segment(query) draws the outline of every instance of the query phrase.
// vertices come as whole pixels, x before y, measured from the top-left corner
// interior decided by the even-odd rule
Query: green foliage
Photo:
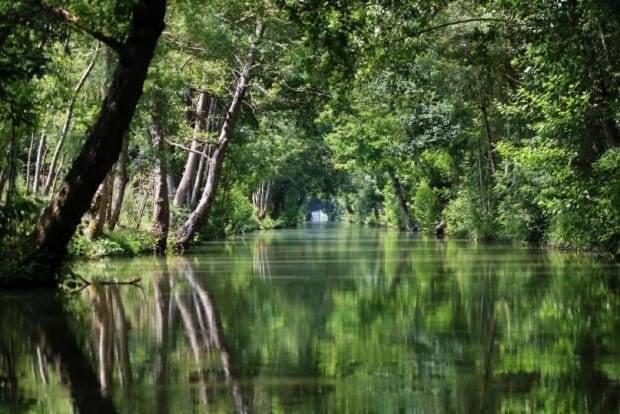
[[[438,217],[437,198],[428,181],[424,179],[417,185],[413,200],[413,208],[414,216],[419,222],[422,230],[429,232],[433,230],[435,225],[438,223]]]
[[[375,226],[383,224],[389,227],[399,228],[403,228],[403,221],[398,204],[398,202],[391,183],[386,183],[383,189],[383,213],[381,218],[383,223],[374,221],[376,218],[374,214],[369,213],[368,220],[369,220],[368,225]]]
[[[136,256],[153,252],[154,241],[151,233],[129,229],[121,229],[111,233],[104,233],[101,237],[91,240],[81,235],[74,237],[69,247],[69,254],[74,257],[82,258],[95,259],[104,257],[125,256]]]
[[[475,212],[476,208],[468,189],[462,189],[458,191],[457,196],[449,202],[444,211],[444,214],[447,225],[447,230],[449,234],[455,237],[468,237],[475,238],[477,230],[475,219]]]
[[[219,192],[212,208],[211,219],[201,230],[199,237],[204,240],[209,240],[247,233],[259,228],[258,220],[255,217],[254,208],[248,197],[238,188],[235,187],[231,188],[226,188]]]

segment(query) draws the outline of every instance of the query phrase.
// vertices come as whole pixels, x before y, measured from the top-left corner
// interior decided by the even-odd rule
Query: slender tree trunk
[[[210,159],[207,178],[201,199],[186,221],[180,228],[177,233],[175,248],[181,252],[190,246],[193,237],[201,224],[207,220],[215,195],[226,150],[232,138],[235,126],[240,113],[242,103],[249,84],[251,71],[256,57],[258,45],[262,39],[264,27],[260,21],[256,26],[255,38],[239,76],[233,98],[226,113],[224,121],[213,153]]]
[[[52,184],[52,191],[56,191],[58,186],[58,179],[59,175],[57,173]],[[63,153],[61,157],[60,163],[58,169],[59,172],[62,171],[64,164],[65,158],[65,154]]]
[[[67,137],[73,116],[74,109],[77,98],[82,88],[92,71],[98,58],[99,47],[99,43],[97,41],[92,61],[88,64],[83,74],[75,88],[66,111],[63,126],[60,133],[58,142],[55,148],[50,165],[49,171],[43,189],[43,194],[47,195],[52,188],[52,184],[57,173],[56,167],[58,162],[59,157]]]
[[[495,153],[495,145],[490,124],[488,117],[488,111],[487,104],[484,98],[481,98],[480,107],[483,122],[488,145],[488,155],[491,171],[491,173],[495,173],[496,168]]]
[[[85,143],[79,155],[73,164],[59,192],[41,218],[33,234],[34,250],[25,261],[29,269],[32,284],[52,286],[59,282],[57,273],[66,254],[67,247],[83,215],[89,208],[92,198],[118,158],[121,150],[123,137],[127,131],[143,89],[143,86],[156,44],[163,29],[166,6],[166,0],[141,0],[135,6],[127,38],[122,48],[117,68],[95,125],[91,128]]]
[[[17,175],[17,153],[16,134],[15,127],[16,126],[12,125],[11,130],[11,135],[9,151],[10,158],[9,167],[8,185],[5,205],[11,205],[13,196],[16,194],[17,189],[16,185]]]
[[[107,208],[109,204],[110,186],[110,178],[108,175],[100,185],[95,197],[92,219],[90,221],[85,231],[85,236],[89,239],[96,239],[102,235],[107,215]]]
[[[4,169],[0,169],[0,201],[1,203],[2,196],[7,179],[7,171],[5,167]]]
[[[200,92],[196,110],[196,118],[193,136],[190,148],[193,150],[188,153],[183,174],[176,191],[174,201],[174,206],[179,207],[186,203],[188,194],[191,189],[197,169],[199,155],[192,151],[199,151],[201,134],[204,124],[207,106],[209,99],[207,92],[203,90]]]
[[[25,186],[26,186],[25,190],[27,194],[30,193],[31,175],[31,171],[32,157],[34,145],[35,138],[35,134],[33,133],[32,133],[28,152],[28,156],[27,161]]]
[[[43,159],[44,155],[43,155],[46,143],[46,136],[45,132],[43,132],[40,139],[37,154],[34,172],[33,183],[33,194],[37,195],[39,191],[40,180],[40,176],[42,168]]]
[[[169,194],[169,199],[174,199],[174,196],[176,192],[176,181],[174,175],[170,172],[169,171],[166,177]]]
[[[412,219],[409,207],[406,200],[402,186],[398,178],[394,172],[390,170],[389,174],[393,187],[405,229],[409,232],[415,232],[415,226]]]
[[[114,179],[112,201],[111,199],[110,216],[108,224],[110,231],[113,231],[118,223],[124,199],[125,191],[128,180],[128,143],[129,141],[127,132],[123,138],[122,147],[118,163],[117,164],[117,172]]]
[[[272,185],[270,181],[262,181],[257,190],[253,193],[252,198],[258,220],[263,220],[267,214],[269,201],[271,190]]]
[[[190,205],[193,209],[198,201],[199,192],[204,180],[204,172],[210,152],[212,145],[207,141],[203,146],[202,156],[199,161],[198,168],[196,173],[190,201]],[[215,114],[216,102],[213,97],[210,101],[208,116],[207,117],[205,130],[209,133],[212,132],[213,128]]]
[[[190,207],[194,208],[198,200],[198,194],[200,193],[200,189],[203,183],[203,179],[205,167],[208,163],[207,159],[210,147],[209,143],[205,143],[203,147],[202,155],[200,158],[198,166],[196,173],[191,195],[190,200]]]
[[[143,217],[147,202],[147,193],[146,189],[143,193],[142,203],[141,203],[138,215],[136,226],[136,230],[140,230],[141,225]]]
[[[156,164],[154,174],[154,193],[153,216],[153,224],[152,231],[155,237],[155,250],[156,254],[162,254],[166,251],[170,217],[166,167],[165,154],[164,156],[165,144],[163,134],[159,126],[152,126],[150,133],[153,146],[157,155]]]

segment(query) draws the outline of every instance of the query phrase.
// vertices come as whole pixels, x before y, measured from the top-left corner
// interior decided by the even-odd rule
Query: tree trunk
[[[146,189],[143,193],[142,204],[141,202],[140,208],[138,214],[136,225],[136,230],[140,230],[141,225],[143,217],[147,202],[147,191]]]
[[[107,208],[109,204],[110,186],[110,179],[109,174],[100,185],[95,197],[92,217],[84,233],[87,238],[92,240],[100,237],[103,232],[107,214]]]
[[[190,201],[191,208],[195,207],[200,193],[200,189],[204,180],[204,170],[207,163],[207,160],[210,156],[212,144],[208,142],[206,142],[203,147],[202,156],[199,161],[198,168],[196,173]],[[213,131],[214,120],[216,107],[216,102],[214,98],[211,98],[206,124],[205,130],[208,134]]]
[[[175,178],[172,173],[168,172],[167,176],[166,177],[169,194],[169,198],[172,199],[174,198],[174,194],[176,193],[176,183]]]
[[[27,195],[30,191],[31,177],[31,171],[32,157],[34,145],[35,138],[35,134],[33,133],[32,133],[29,146],[27,162],[26,170],[25,191]]]
[[[5,185],[6,185],[7,177],[7,172],[6,168],[4,169],[0,169],[0,203],[1,201],[1,200]]]
[[[272,184],[269,180],[266,182],[262,181],[257,190],[253,193],[252,198],[258,220],[262,220],[266,217],[267,213]]]
[[[198,204],[178,231],[176,237],[175,248],[180,251],[187,249],[190,245],[193,237],[202,223],[207,220],[214,199],[218,184],[225,153],[233,134],[236,123],[240,113],[242,103],[249,84],[251,70],[255,60],[258,46],[264,32],[264,25],[260,22],[256,26],[255,38],[239,76],[233,97],[228,109],[213,153],[210,159],[206,183],[200,200]]]
[[[60,162],[58,169],[59,172],[62,171],[64,164],[65,158],[65,154],[62,154]],[[52,191],[56,191],[57,187],[58,179],[58,173],[52,183]]]
[[[34,172],[33,183],[33,194],[37,195],[39,191],[40,180],[40,176],[42,168],[43,158],[44,149],[46,144],[46,136],[45,132],[43,132],[40,139],[38,148],[37,155]]]
[[[409,232],[415,232],[415,226],[412,220],[410,211],[400,182],[398,178],[394,172],[390,170],[389,174],[394,190],[405,229]]]
[[[127,38],[121,50],[121,55],[106,97],[94,126],[90,130],[84,146],[67,175],[59,192],[43,214],[33,234],[34,250],[25,261],[30,271],[32,285],[54,286],[59,282],[57,273],[66,254],[67,247],[83,215],[89,208],[92,198],[118,158],[121,150],[123,137],[128,129],[136,107],[158,39],[163,29],[166,6],[166,0],[142,0],[135,6]]]
[[[209,143],[205,143],[203,147],[202,154],[200,158],[196,172],[193,186],[192,190],[189,204],[191,208],[195,207],[198,200],[198,194],[200,193],[200,189],[203,183],[203,178],[204,174],[205,166],[208,162],[209,149],[210,145]]]
[[[16,193],[17,189],[16,185],[17,177],[17,150],[15,126],[12,124],[11,131],[11,136],[9,150],[9,164],[8,187],[7,189],[5,205],[10,206],[12,203],[12,198]]]
[[[102,393],[99,382],[89,359],[82,350],[81,345],[73,331],[74,326],[66,310],[66,306],[57,295],[40,295],[33,301],[20,301],[19,312],[23,317],[16,321],[32,343],[37,345],[44,357],[58,374],[58,378],[61,384],[66,387],[71,398],[72,410],[78,413],[104,413],[109,414],[117,412],[111,400]]]
[[[154,174],[154,195],[152,232],[155,237],[155,254],[162,254],[166,251],[170,217],[167,178],[167,171],[164,153],[165,149],[165,144],[162,132],[160,126],[153,126],[150,131],[152,143],[156,153],[156,162]]]
[[[124,198],[126,186],[128,182],[128,173],[127,169],[128,165],[128,141],[129,143],[128,133],[126,133],[123,138],[122,147],[118,163],[117,164],[117,172],[114,179],[112,201],[111,199],[110,216],[108,224],[108,227],[112,232],[118,223]]]
[[[56,167],[58,162],[58,158],[66,140],[70,127],[73,116],[74,107],[78,96],[82,88],[93,69],[97,60],[99,49],[99,43],[97,41],[92,61],[88,64],[83,74],[75,88],[66,111],[63,126],[60,134],[59,139],[52,157],[50,167],[45,184],[43,188],[43,194],[46,195],[52,190],[52,184],[57,173]]]
[[[480,107],[482,118],[487,139],[488,151],[488,156],[490,165],[491,173],[494,174],[496,169],[495,152],[495,145],[488,116],[488,111],[487,104],[484,98],[481,98]]]
[[[179,207],[186,203],[188,194],[191,189],[197,169],[199,155],[195,151],[199,151],[201,132],[203,129],[208,100],[209,100],[207,92],[203,90],[200,93],[197,105],[196,114],[196,118],[191,146],[192,151],[188,152],[187,159],[182,177],[175,194],[174,203],[174,207]]]

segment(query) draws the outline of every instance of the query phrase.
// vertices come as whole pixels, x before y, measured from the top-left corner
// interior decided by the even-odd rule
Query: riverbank
[[[74,259],[99,259],[109,257],[137,257],[152,254],[155,246],[155,239],[150,231],[122,228],[111,232],[105,232],[98,238],[91,240],[81,235],[76,235],[69,246],[69,258]],[[286,227],[284,221],[267,218],[262,220],[257,219],[247,225],[236,228],[223,229],[221,233],[202,241],[224,240],[231,239],[261,230],[281,229]]]

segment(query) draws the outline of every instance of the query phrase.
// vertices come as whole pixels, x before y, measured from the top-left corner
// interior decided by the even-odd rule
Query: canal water
[[[464,241],[424,239],[393,231],[320,224],[297,229],[254,233],[241,240],[208,243],[184,257],[99,260],[80,264],[75,269],[87,279],[141,280],[139,286],[93,285],[69,296],[9,293],[0,295],[0,412],[66,413],[71,412],[168,413],[343,413],[618,412],[620,405],[620,267],[593,256],[502,245],[476,245]]]

